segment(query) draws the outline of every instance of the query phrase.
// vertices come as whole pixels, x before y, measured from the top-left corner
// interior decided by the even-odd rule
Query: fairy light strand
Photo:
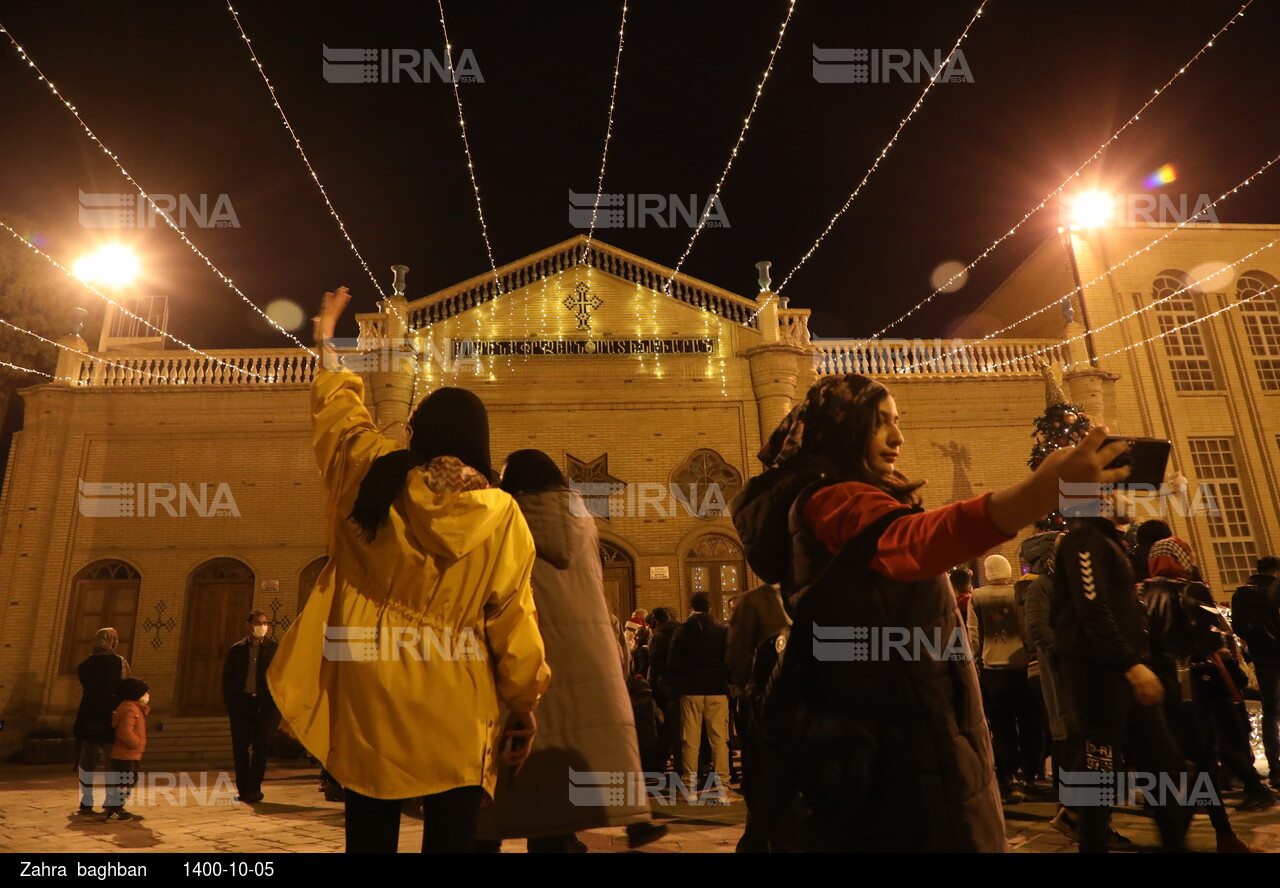
[[[32,243],[4,222],[0,220],[0,226],[24,245],[85,288],[129,317],[139,322],[159,335],[221,366],[255,379],[262,379],[260,375],[236,366],[226,361],[217,358],[205,352],[161,329],[104,294],[91,284],[81,279],[51,256]]]
[[[923,104],[931,89],[936,85],[937,78],[930,78],[921,94],[908,113],[899,124],[893,135],[878,155],[857,186],[811,246],[787,275],[779,286],[756,312],[758,314],[774,295],[780,294],[790,280],[817,250],[856,198],[897,140],[914,115]],[[983,1],[960,35],[946,59],[939,68],[939,72],[950,63],[970,30],[980,17],[988,0]]]
[[[1133,124],[1139,120],[1140,116],[1149,107],[1204,54],[1213,46],[1215,41],[1224,33],[1242,16],[1254,0],[1247,0],[1239,10],[1171,77],[1116,131],[1055,189],[1028,212],[1011,228],[988,246],[970,263],[955,273],[930,294],[900,317],[877,332],[870,339],[875,340],[894,327],[911,316],[980,263],[1004,241],[1015,234],[1030,218],[1042,209],[1080,175],[1083,170],[1096,159]]]
[[[672,284],[688,256],[705,225],[711,211],[718,201],[721,190],[746,135],[751,120],[757,108],[766,82],[770,74],[796,5],[796,0],[790,0],[786,16],[780,28],[778,38],[771,52],[763,75],[755,91],[749,112],[744,121],[726,164],[700,218],[683,253],[663,287],[664,294],[669,296]]]
[[[461,137],[466,155],[468,172],[474,195],[482,234],[498,294],[502,294],[502,283],[497,270],[483,209],[468,138],[458,82],[452,63],[452,46],[448,35],[443,4],[443,0],[437,0],[445,47],[448,70],[453,90],[458,116]]]
[[[608,153],[613,131],[613,122],[622,53],[624,47],[626,18],[628,9],[626,0],[623,0],[621,19],[618,35],[618,41],[606,127],[606,131],[598,180],[597,191],[583,257],[584,262],[589,254],[597,222],[598,210],[601,199]]]
[[[350,236],[344,223],[330,199],[328,194],[278,99],[276,92],[243,27],[237,12],[229,1],[227,7],[256,67],[269,93],[273,104],[298,153],[320,193],[330,214],[338,226],[339,230],[380,295],[385,297],[384,291]]]
[[[1155,300],[1151,303],[1075,336],[1015,358],[985,366],[987,370],[995,370],[1038,355],[1043,355],[1053,350],[1072,344],[1153,309],[1178,296],[1192,291],[1207,281],[1243,264],[1258,254],[1280,243],[1280,238],[1276,238],[1232,263],[1218,268],[1201,278],[1187,284],[1181,288]],[[917,364],[906,369],[913,369],[924,365]]]
[[[1098,360],[1126,352],[1166,337],[1189,327],[1198,325],[1246,303],[1266,295],[1280,288],[1280,284],[1275,284],[1250,296],[1228,304],[1221,308],[1192,320],[1171,328],[1158,334],[1098,356]],[[1066,369],[1077,366],[1085,362],[1075,362],[1068,365]]]
[[[77,349],[47,338],[30,330],[26,329],[0,318],[0,325],[7,327],[17,332],[22,333],[63,350],[79,355],[84,355],[85,353]],[[132,373],[165,381],[176,382],[182,381],[160,374],[154,373],[114,362],[97,356],[92,356],[91,360]]]
[[[8,30],[0,23],[0,33],[4,34],[23,60],[36,72],[38,77],[74,116],[87,136],[95,142],[151,207],[178,235],[185,244],[232,290],[248,305],[273,327],[296,343],[314,357],[315,353],[290,332],[274,320],[248,298],[186,235],[170,216],[160,209],[149,195],[124,167],[115,153],[110,150],[85,122],[77,110],[45,75]]]
[[[1232,188],[1223,193],[1198,214],[1181,222],[1172,229],[1103,271],[1088,281],[1081,284],[1078,288],[1074,287],[1064,295],[1034,310],[1022,318],[981,337],[978,342],[990,340],[1024,323],[1069,299],[1077,292],[1091,286],[1131,261],[1149,251],[1162,242],[1184,228],[1205,212],[1249,185],[1255,179],[1280,160],[1280,153],[1266,162],[1256,171]],[[962,349],[954,349],[934,360],[941,360],[958,354]],[[908,370],[917,368],[931,362],[923,362],[909,366]]]

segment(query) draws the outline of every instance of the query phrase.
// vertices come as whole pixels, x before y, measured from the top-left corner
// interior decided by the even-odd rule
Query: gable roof
[[[580,235],[498,268],[496,277],[491,271],[408,303],[408,324],[413,329],[419,329],[448,318],[539,280],[583,264],[658,292],[662,291],[673,270],[612,246],[594,238],[588,251],[586,235]],[[669,297],[697,308],[709,310],[730,321],[752,329],[757,327],[757,305],[755,301],[684,274],[676,274],[671,284]]]

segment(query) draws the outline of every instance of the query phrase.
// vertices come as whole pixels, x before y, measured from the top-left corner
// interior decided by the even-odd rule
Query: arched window
[[[742,586],[745,569],[742,551],[735,541],[721,535],[708,535],[698,539],[686,552],[686,566],[690,595],[701,592],[709,596],[711,603],[711,613],[716,614],[722,620],[727,620],[729,615],[729,602],[744,590]]]
[[[742,475],[717,452],[711,449],[697,449],[671,475],[672,492],[689,514],[699,518],[709,519],[725,516],[729,504],[742,487]]]
[[[78,664],[91,654],[93,637],[100,627],[114,627],[119,635],[119,643],[116,652],[127,659],[131,659],[141,574],[129,564],[115,560],[103,560],[92,563],[81,570],[72,581],[72,597],[64,643],[61,672],[74,672]]]
[[[1175,390],[1179,392],[1212,391],[1218,388],[1200,325],[1184,326],[1193,322],[1200,316],[1196,302],[1196,293],[1186,273],[1170,268],[1157,275],[1153,282],[1152,296],[1158,324],[1162,333],[1167,333],[1162,339],[1168,359]]]
[[[1280,390],[1280,283],[1272,276],[1264,272],[1255,270],[1242,273],[1237,283],[1237,297],[1250,349],[1255,361],[1259,384],[1264,390],[1273,391]]]
[[[300,615],[320,574],[328,562],[328,555],[313,560],[305,566],[299,576],[296,614]]]
[[[621,548],[601,539],[600,544],[600,556],[602,564],[604,594],[611,613],[618,618],[620,624],[624,623],[635,609],[635,596],[634,563],[628,554]]]
[[[247,635],[246,619],[254,604],[255,576],[251,568],[239,560],[231,558],[216,558],[201,564],[190,576],[182,618],[183,640],[180,657],[177,702],[183,715],[196,716],[213,716],[225,713],[221,685],[221,675],[230,646]]]

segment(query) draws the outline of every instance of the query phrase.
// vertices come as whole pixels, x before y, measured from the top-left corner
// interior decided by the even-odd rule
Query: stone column
[[[1107,387],[1113,385],[1118,376],[1095,368],[1085,368],[1067,372],[1064,377],[1071,400],[1080,406],[1095,426],[1105,424],[1104,411],[1104,395]]]
[[[793,346],[776,344],[758,346],[745,350],[744,355],[749,361],[753,388],[757,401],[762,445],[792,407],[797,394],[797,383],[804,363],[812,360],[806,350]]]
[[[58,344],[66,348],[59,349],[57,366],[55,372],[58,379],[54,380],[52,384],[65,385],[74,385],[66,379],[74,380],[78,379],[86,359],[88,348],[86,343],[80,335],[72,333],[59,339]]]
[[[407,422],[411,408],[409,402],[412,394],[414,375],[417,371],[415,355],[409,341],[406,321],[408,313],[407,300],[403,294],[390,295],[382,304],[383,326],[386,334],[372,354],[376,359],[368,376],[368,383],[375,421],[386,435],[403,443],[407,441],[407,431],[403,423]]]

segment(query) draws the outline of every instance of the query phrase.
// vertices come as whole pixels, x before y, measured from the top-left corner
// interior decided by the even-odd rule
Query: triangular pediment
[[[418,330],[445,322],[460,333],[470,327],[500,328],[504,336],[621,335],[700,331],[709,313],[744,327],[755,327],[755,301],[683,274],[675,275],[667,268],[593,238],[588,249],[586,235],[581,235],[501,267],[494,273],[481,275],[409,303],[409,324]]]

